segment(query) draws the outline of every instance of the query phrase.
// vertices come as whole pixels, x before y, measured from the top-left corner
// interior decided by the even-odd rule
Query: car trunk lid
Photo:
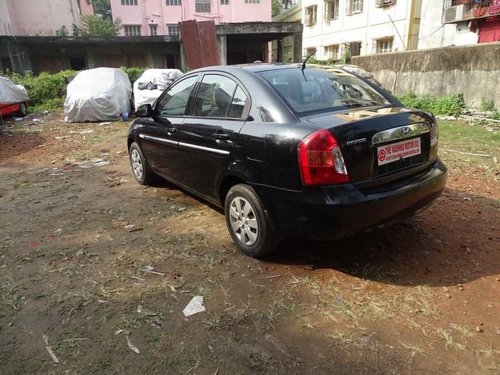
[[[367,186],[378,185],[422,170],[432,161],[436,159],[435,121],[431,114],[421,111],[408,109],[400,107],[355,108],[354,110],[308,116],[305,120],[322,128],[329,129],[338,141],[347,167],[351,182]]]

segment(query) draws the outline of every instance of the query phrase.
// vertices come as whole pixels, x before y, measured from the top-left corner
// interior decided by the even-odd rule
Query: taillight
[[[320,130],[309,135],[300,142],[298,146],[298,157],[299,167],[303,185],[324,185],[344,183],[349,182],[349,178],[339,145],[333,134],[326,130]]]

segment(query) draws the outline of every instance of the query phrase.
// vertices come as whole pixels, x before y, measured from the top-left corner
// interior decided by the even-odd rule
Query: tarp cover
[[[25,88],[21,85],[17,85],[13,82],[7,78],[0,76],[0,103],[16,103],[25,102],[29,100],[27,92]]]
[[[113,120],[117,120],[123,114],[128,114],[130,111],[130,104],[132,91],[132,87],[127,74],[120,69],[110,68],[97,68],[83,71],[77,74],[67,87],[67,94],[64,105],[65,121],[70,122],[100,121]]]
[[[148,69],[133,83],[134,103],[136,109],[140,106],[146,104],[153,104],[163,91],[168,87],[179,77],[184,73],[177,69]]]

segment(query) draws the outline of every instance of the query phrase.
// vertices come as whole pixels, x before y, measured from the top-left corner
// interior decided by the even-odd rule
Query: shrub
[[[121,67],[122,70],[128,75],[129,79],[132,84],[140,77],[147,68],[129,67]]]
[[[494,112],[495,110],[495,104],[493,100],[491,100],[483,99],[480,105],[480,109],[483,111]]]
[[[458,94],[451,96],[440,97],[424,96],[419,97],[413,93],[410,93],[400,98],[401,102],[408,107],[420,109],[439,115],[446,115],[458,117],[461,113],[465,106],[463,94]]]

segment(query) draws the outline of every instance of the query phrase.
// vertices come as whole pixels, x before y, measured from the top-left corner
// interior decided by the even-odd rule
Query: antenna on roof
[[[302,70],[303,72],[306,67],[306,64],[307,62],[317,51],[315,48],[314,51],[306,57],[307,58],[303,61],[302,66]]]

